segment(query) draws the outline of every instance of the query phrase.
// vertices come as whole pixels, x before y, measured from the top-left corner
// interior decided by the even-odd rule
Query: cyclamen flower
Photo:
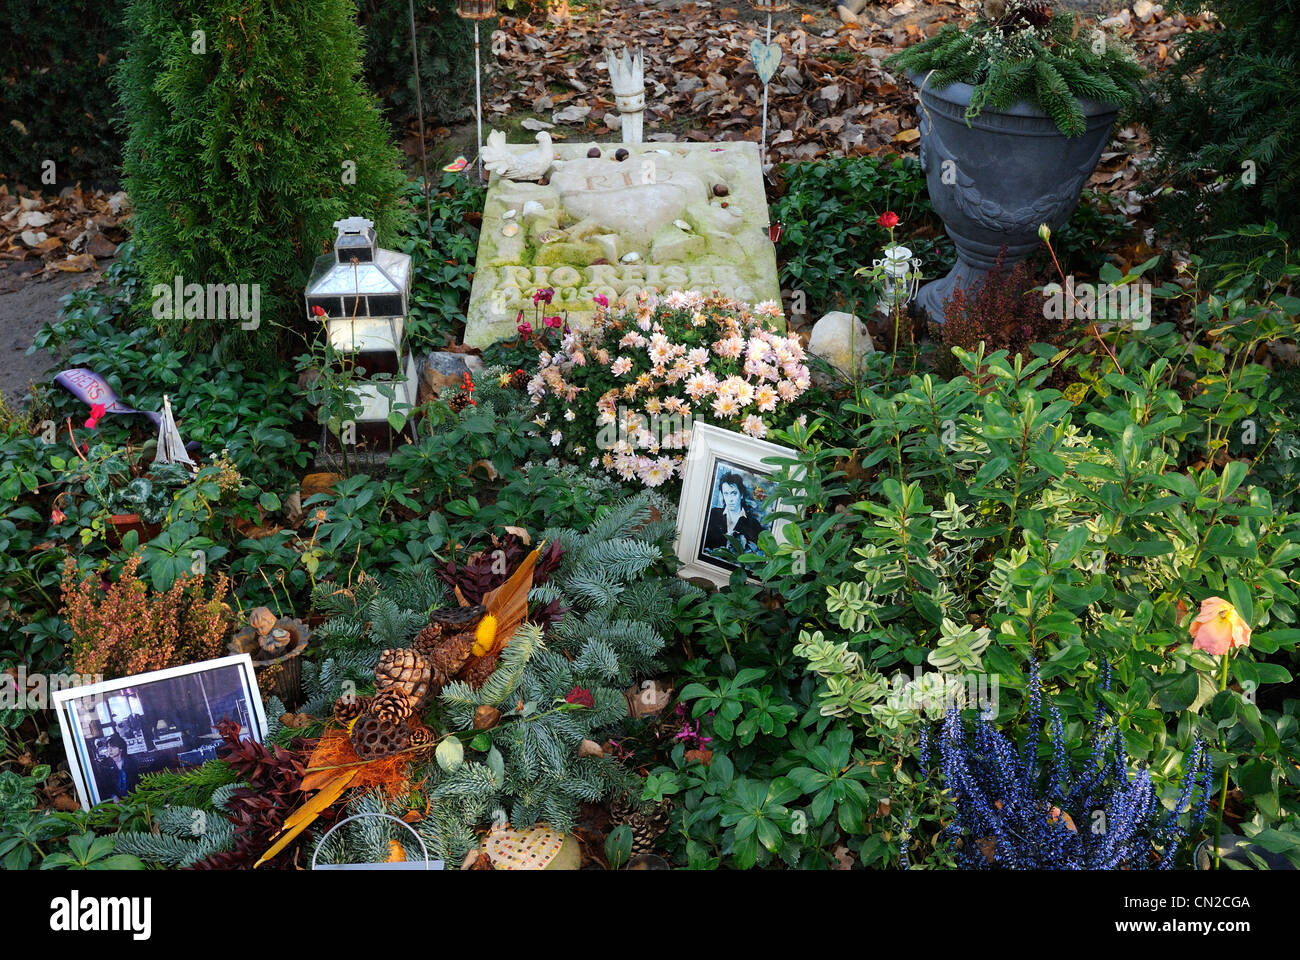
[[[52,510],[51,517],[51,524],[62,524],[67,518],[65,513],[56,507]]]
[[[609,304],[608,298],[603,295],[597,295],[592,298],[594,303],[602,307],[608,308]]]
[[[85,422],[85,427],[89,429],[95,429],[100,421],[106,414],[106,406],[103,404],[95,404],[91,406],[90,416]]]
[[[550,442],[552,446],[557,446],[562,442],[563,436],[560,430],[556,429],[552,433],[550,437]]]
[[[563,322],[562,317],[558,316],[552,316],[550,317],[544,317],[543,320],[544,325],[549,328],[560,328]]]
[[[611,373],[616,376],[621,376],[629,371],[632,366],[632,361],[626,357],[620,357],[613,362],[610,368]]]
[[[555,292],[553,288],[548,287],[540,289],[533,294],[532,299],[535,307],[542,302],[548,305],[552,302]]]

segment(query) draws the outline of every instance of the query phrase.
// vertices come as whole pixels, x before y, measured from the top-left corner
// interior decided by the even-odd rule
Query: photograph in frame
[[[239,723],[241,737],[262,742],[268,727],[250,655],[242,654],[56,691],[53,697],[71,772],[84,810],[110,799],[126,797],[145,774],[197,766],[215,757],[221,740],[215,726],[225,718]]]
[[[770,532],[780,543],[787,518],[776,518],[785,509],[774,493],[779,466],[762,463],[766,457],[796,457],[793,449],[697,421],[693,425],[678,513],[676,554],[684,565],[678,574],[684,578],[703,577],[718,585],[726,585],[737,566],[726,556],[762,552],[758,544],[762,532]]]

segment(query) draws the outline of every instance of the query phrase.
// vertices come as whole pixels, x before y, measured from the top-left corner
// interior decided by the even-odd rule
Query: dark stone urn
[[[978,289],[994,264],[1000,249],[1005,246],[1007,266],[1025,258],[1040,242],[1038,228],[1045,222],[1055,231],[1068,220],[1107,143],[1118,108],[1112,105],[1080,100],[1087,122],[1086,133],[1067,139],[1047,115],[1023,102],[1002,112],[986,108],[968,123],[965,115],[974,87],[959,82],[938,90],[927,86],[928,73],[910,76],[920,91],[917,113],[921,123],[921,164],[926,175],[930,199],[957,248],[958,262],[946,277],[922,286],[916,300],[931,322],[943,323],[943,304],[957,285]]]

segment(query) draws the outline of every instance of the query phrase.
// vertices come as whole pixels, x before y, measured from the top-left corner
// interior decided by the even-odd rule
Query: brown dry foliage
[[[61,614],[72,630],[71,661],[74,672],[100,674],[109,679],[215,658],[223,654],[230,625],[228,609],[222,605],[231,585],[224,573],[216,576],[208,593],[206,577],[181,577],[164,593],[153,591],[136,575],[142,557],[138,554],[126,561],[116,582],[105,587],[97,574],[78,580],[75,560],[68,558],[63,569]]]

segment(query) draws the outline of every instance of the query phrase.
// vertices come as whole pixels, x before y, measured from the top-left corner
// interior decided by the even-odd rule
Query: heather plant
[[[1197,738],[1181,759],[1182,781],[1171,804],[1164,803],[1147,769],[1130,770],[1123,734],[1109,719],[1104,702],[1099,696],[1081,763],[1071,756],[1062,713],[1053,705],[1049,710],[1050,765],[1042,766],[1038,739],[1044,725],[1041,685],[1035,667],[1031,668],[1027,724],[1019,748],[981,711],[969,735],[956,706],[947,711],[940,740],[941,774],[957,815],[943,831],[955,850],[957,864],[965,869],[1171,869],[1182,847],[1205,819],[1212,790],[1210,760],[1204,742]],[[1103,691],[1109,686],[1109,670],[1103,663],[1099,685]]]
[[[106,584],[98,574],[80,579],[75,562],[70,557],[65,563],[62,589],[63,605],[60,611],[73,633],[68,656],[74,672],[100,674],[109,679],[215,658],[224,650],[231,617],[223,602],[230,585],[224,574],[216,575],[209,590],[204,577],[180,577],[165,591],[153,591],[136,575],[142,559],[137,553],[124,562],[116,581]]]
[[[790,420],[789,405],[810,387],[811,381],[800,340],[772,329],[782,315],[779,303],[759,303],[752,310],[733,300],[707,298],[696,292],[673,292],[662,298],[641,294],[635,303],[600,304],[591,330],[565,332],[555,353],[540,351],[537,373],[527,385],[538,414],[533,422],[551,445],[573,460],[655,488],[681,476],[692,420],[698,418],[762,439],[774,425]]]

